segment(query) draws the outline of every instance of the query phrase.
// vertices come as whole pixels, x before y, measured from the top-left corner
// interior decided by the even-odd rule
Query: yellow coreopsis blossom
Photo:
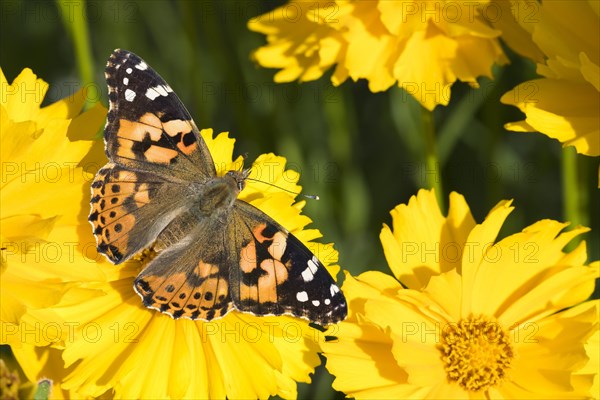
[[[558,140],[565,146],[574,146],[579,153],[591,156],[600,156],[600,39],[600,3],[595,0],[560,1],[560,0],[540,2],[533,24],[529,19],[528,24],[534,41],[545,56],[545,60],[537,64],[537,73],[543,77],[520,84],[501,98],[502,103],[518,106],[526,115],[525,120],[506,124],[507,129],[520,132],[528,132],[537,131]]]
[[[333,85],[339,85],[349,77],[355,80],[367,78],[371,92],[384,91],[397,83],[429,110],[440,104],[447,105],[450,98],[450,87],[457,79],[477,87],[477,77],[491,75],[492,65],[506,63],[507,59],[498,41],[505,28],[508,32],[508,42],[516,44],[517,50],[535,56],[535,46],[529,46],[526,32],[516,23],[507,1],[484,1],[476,2],[443,0],[403,1],[351,1],[339,0],[334,2],[293,1],[272,11],[252,19],[248,23],[249,29],[266,34],[268,44],[255,51],[254,58],[261,66],[282,69],[275,76],[275,82],[306,81],[317,79],[329,68],[336,65],[331,78]],[[487,7],[493,6],[500,11],[486,12]]]
[[[133,288],[133,281],[148,260],[142,258],[116,267],[97,254],[87,253],[96,262],[91,265],[71,264],[64,267],[61,276],[73,282],[56,305],[31,312],[32,317],[43,326],[51,323],[59,326],[59,334],[43,360],[35,361],[35,355],[27,345],[15,350],[15,357],[31,365],[32,379],[40,378],[48,368],[47,363],[56,361],[53,347],[62,351],[63,369],[60,373],[62,387],[80,397],[113,396],[117,398],[266,398],[274,394],[287,398],[296,398],[296,381],[310,382],[309,375],[319,363],[318,350],[319,331],[309,327],[308,322],[290,317],[259,317],[234,311],[220,319],[209,322],[184,319],[174,320],[169,316],[145,307]],[[283,225],[302,241],[328,266],[336,273],[337,252],[330,247],[312,241],[320,236],[318,230],[304,228],[311,220],[301,214],[304,202],[294,203],[294,195],[284,192],[280,188],[296,192],[299,175],[295,171],[285,170],[285,158],[266,153],[256,159],[250,177],[261,181],[249,181],[240,198],[263,210]],[[234,140],[223,133],[214,138],[211,130],[203,130],[201,134],[211,153],[219,176],[232,169],[239,169],[242,159],[232,160]],[[86,215],[78,222],[86,228],[79,231],[79,244],[88,250],[95,241]],[[81,268],[91,268],[101,272],[98,276],[82,275]],[[280,187],[268,186],[263,182],[272,183]]]
[[[45,107],[40,106],[50,86],[28,69],[24,69],[10,85],[0,69],[0,133],[2,166],[0,224],[0,236],[2,256],[0,268],[0,344],[10,344],[14,351],[33,347],[27,343],[46,345],[55,341],[57,323],[42,324],[30,313],[57,304],[68,289],[70,278],[62,276],[63,268],[74,263],[81,266],[81,275],[93,273],[82,254],[76,250],[79,240],[76,230],[79,218],[86,212],[81,206],[89,191],[88,186],[97,165],[90,156],[96,134],[102,125],[106,115],[106,109],[100,105],[82,113],[86,92],[81,91]],[[52,391],[53,399],[62,396],[63,392],[59,384],[54,384]],[[29,377],[31,382],[37,382],[46,375],[36,378]],[[23,369],[27,375],[28,364]],[[31,391],[36,388],[29,384]]]
[[[384,226],[380,237],[393,277],[380,272],[366,272],[355,278],[347,274],[343,289],[349,303],[350,316],[331,333],[338,339],[322,344],[329,371],[336,377],[332,387],[356,398],[440,398],[447,399],[518,398],[587,398],[598,371],[591,371],[598,363],[598,353],[592,350],[598,333],[598,301],[586,301],[594,290],[594,282],[598,275],[598,262],[586,266],[586,249],[584,241],[574,250],[567,253],[562,250],[572,239],[587,230],[582,228],[561,232],[568,225],[550,220],[542,220],[513,235],[497,240],[498,231],[513,208],[510,201],[503,201],[493,208],[481,224],[476,224],[463,197],[452,192],[447,218],[441,214],[433,192],[422,190],[406,204],[392,210],[393,229]]]
[[[87,112],[81,113],[85,100],[83,91],[45,107],[40,107],[48,89],[48,84],[35,76],[30,69],[24,69],[10,85],[0,69],[0,134],[2,167],[0,225],[0,238],[2,250],[1,269],[0,320],[2,324],[2,342],[17,345],[22,341],[9,333],[17,331],[21,318],[28,308],[44,307],[55,303],[63,293],[65,287],[62,279],[53,277],[53,273],[59,273],[62,266],[76,257],[74,249],[78,240],[75,230],[67,227],[75,226],[82,210],[80,206],[86,196],[86,187],[92,175],[79,163],[92,148],[92,139],[100,127],[107,111],[99,105]],[[33,293],[26,298],[19,296],[26,291]],[[72,132],[74,127],[78,129],[77,133]]]

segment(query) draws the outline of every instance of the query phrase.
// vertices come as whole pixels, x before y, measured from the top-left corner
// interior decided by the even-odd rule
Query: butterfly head
[[[231,170],[226,173],[226,177],[227,177],[234,180],[235,185],[237,188],[238,192],[240,192],[245,188],[246,180],[250,174],[251,170],[250,168],[240,171],[235,170]]]

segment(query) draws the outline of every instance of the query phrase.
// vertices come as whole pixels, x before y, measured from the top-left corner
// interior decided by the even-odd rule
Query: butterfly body
[[[289,314],[322,324],[335,323],[345,318],[347,309],[343,295],[320,261],[295,237],[265,213],[237,198],[243,190],[250,170],[228,172],[218,177],[208,149],[189,113],[165,81],[135,54],[116,49],[109,60],[106,71],[110,104],[105,131],[106,152],[110,161],[98,173],[92,185],[91,211],[89,219],[94,229],[99,251],[115,264],[122,263],[143,250],[151,248],[157,253],[135,279],[134,288],[146,306],[178,318],[182,317],[207,321],[224,316],[233,309],[258,315],[274,315]]]

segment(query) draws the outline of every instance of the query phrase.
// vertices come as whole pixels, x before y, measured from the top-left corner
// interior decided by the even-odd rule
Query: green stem
[[[579,172],[577,154],[575,148],[571,147],[563,148],[562,155],[562,164],[563,204],[563,213],[564,219],[572,224],[572,226],[580,226],[578,225],[588,226],[588,221],[586,213],[584,210],[587,200],[584,190],[585,185],[580,184],[581,174],[582,171]],[[572,249],[581,241],[577,239],[570,243],[567,249]]]
[[[100,99],[98,89],[94,84],[94,63],[91,51],[91,45],[85,15],[86,5],[85,0],[79,0],[79,2],[74,2],[71,0],[56,0],[60,9],[64,25],[74,43],[78,71],[82,85],[86,88],[86,108],[88,108]]]
[[[432,112],[421,106],[422,126],[425,145],[425,161],[426,169],[425,173],[426,187],[434,189],[438,203],[443,213],[446,210],[442,186],[440,164],[437,152],[434,121]]]

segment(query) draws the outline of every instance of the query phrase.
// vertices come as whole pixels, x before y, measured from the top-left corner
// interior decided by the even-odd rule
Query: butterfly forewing
[[[189,113],[168,84],[140,58],[134,54],[123,50],[115,50],[108,61],[105,74],[109,90],[109,109],[105,131],[105,137],[107,156],[116,163],[131,168],[158,173],[180,182],[201,179],[215,175],[215,169],[209,152],[200,137],[199,132]]]
[[[272,315],[288,314],[304,318],[323,325],[339,322],[346,317],[347,307],[345,299],[339,288],[320,261],[306,246],[279,224],[261,211],[249,204],[239,200],[235,205],[234,216],[236,247],[240,249],[238,255],[239,259],[230,273],[230,284],[232,296],[235,305],[239,310],[260,315]]]
[[[109,163],[99,170],[92,185],[91,210],[88,219],[92,224],[97,241],[97,249],[114,263],[119,264],[152,244],[160,233],[171,221],[179,213],[190,206],[189,198],[186,186],[170,182],[157,175],[142,171],[133,171],[113,163]],[[167,198],[171,200],[167,207],[166,201]]]
[[[262,316],[288,314],[324,325],[341,321],[346,316],[347,306],[343,295],[321,262],[296,238],[271,218],[251,205],[236,198],[243,186],[244,174],[238,171],[231,171],[225,177],[217,177],[210,153],[190,115],[168,84],[138,56],[124,50],[115,50],[109,59],[106,70],[110,105],[105,132],[106,151],[110,162],[99,171],[92,185],[91,211],[89,219],[94,229],[99,251],[114,263],[120,263],[142,250],[152,247],[157,254],[135,280],[134,287],[145,305],[177,318],[182,317],[208,321],[223,316],[233,309]]]

